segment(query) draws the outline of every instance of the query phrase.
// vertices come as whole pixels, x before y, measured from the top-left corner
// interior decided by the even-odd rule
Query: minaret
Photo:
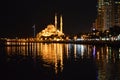
[[[55,26],[57,30],[57,14],[55,12]]]
[[[62,29],[63,25],[62,14],[60,17],[60,31],[62,34],[63,30]]]

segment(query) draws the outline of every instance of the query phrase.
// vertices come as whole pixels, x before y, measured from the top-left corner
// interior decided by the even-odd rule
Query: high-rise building
[[[98,10],[97,19],[95,21],[95,26],[94,26],[97,30],[102,31],[103,31],[104,27],[104,0],[98,0],[98,7],[97,12]]]
[[[111,27],[114,26],[114,14],[113,16],[114,12],[113,14],[114,10],[113,6],[115,5],[113,5],[114,1],[112,0],[104,0],[104,15],[103,20],[104,18],[104,22],[103,25],[104,23],[103,31],[106,30],[107,30]]]
[[[120,27],[120,1],[118,0],[98,0],[98,10],[97,8],[98,12],[97,19],[95,21],[95,25],[96,23],[95,27],[97,30],[102,31],[108,30],[109,28],[114,26],[115,25],[119,25]]]
[[[115,22],[114,20],[115,24],[115,25],[120,26],[120,1],[119,0],[115,0],[114,5],[114,16],[115,14],[114,18]]]

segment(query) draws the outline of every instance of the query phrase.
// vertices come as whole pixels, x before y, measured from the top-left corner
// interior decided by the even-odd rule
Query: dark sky
[[[1,10],[0,13],[0,37],[27,37],[33,36],[33,29],[32,27],[35,23],[36,27],[36,33],[37,33],[43,29],[49,24],[54,24],[54,17],[55,13],[57,13],[59,17],[61,13],[63,16],[63,30],[65,34],[77,34],[82,32],[86,32],[90,31],[90,27],[92,27],[92,23],[93,23],[96,17],[97,12],[96,11],[97,0],[7,0],[9,1],[4,0],[4,2],[1,2],[0,7],[1,7],[0,10]]]

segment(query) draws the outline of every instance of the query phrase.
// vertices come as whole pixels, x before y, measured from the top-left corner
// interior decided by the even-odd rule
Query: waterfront
[[[120,47],[115,47],[104,45],[92,45],[83,44],[63,43],[36,43],[30,42],[32,43],[20,43],[25,45],[17,45],[1,46],[0,49],[0,61],[2,64],[0,70],[1,75],[4,80],[18,80],[18,79],[22,80],[26,79],[27,80],[89,80],[120,80]]]

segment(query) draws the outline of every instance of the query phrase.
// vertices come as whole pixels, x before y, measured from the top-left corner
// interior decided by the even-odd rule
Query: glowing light
[[[68,58],[69,49],[69,45],[67,44],[65,45],[67,57]]]
[[[60,67],[60,71],[62,71],[63,67],[63,53],[62,55],[63,51],[62,53],[63,49],[63,45],[61,44],[45,44],[47,43],[43,44],[42,45],[43,50],[42,48],[40,53],[43,53],[41,54],[44,61],[45,62],[47,62],[47,66],[51,66],[49,65],[52,64],[54,65],[55,72],[57,73],[58,71],[58,67]],[[57,64],[60,63],[60,65]]]
[[[7,43],[5,44],[10,45],[11,43],[7,41]]]
[[[76,52],[77,54],[76,49],[76,44],[74,44],[74,57],[76,60]]]
[[[96,49],[95,45],[93,48],[93,55],[95,58]]]
[[[11,48],[12,47],[7,47],[7,52],[9,56],[12,52],[11,49]]]
[[[81,54],[81,45],[77,45],[76,49],[77,47],[77,53],[80,54]]]
[[[120,53],[119,55],[119,60],[120,58]]]
[[[99,61],[100,54],[101,53],[97,52],[97,58]]]
[[[81,55],[83,59],[84,50],[84,47],[85,46],[81,45]]]
[[[37,34],[37,38],[39,38],[43,36],[45,37],[57,35],[60,36],[64,35],[61,31],[57,30],[57,28],[53,25],[51,24],[46,27],[48,28],[46,28]]]

